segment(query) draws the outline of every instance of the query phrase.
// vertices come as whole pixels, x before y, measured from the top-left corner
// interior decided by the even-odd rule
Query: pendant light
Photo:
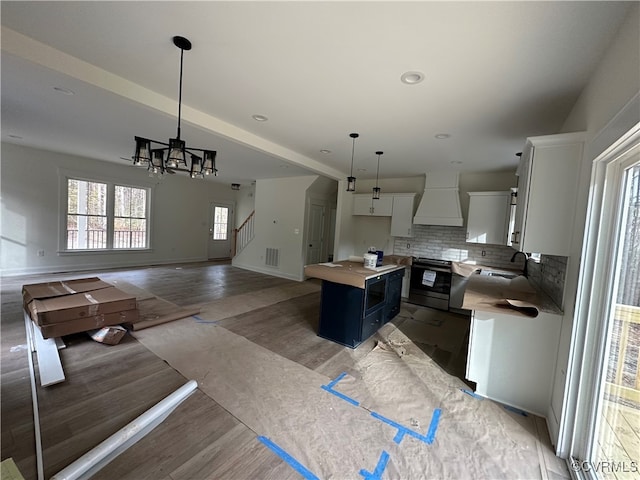
[[[376,178],[376,185],[373,189],[373,194],[372,199],[380,199],[380,194],[381,190],[378,186],[379,167],[380,165],[380,156],[384,153],[381,151],[377,151],[376,154],[378,156],[378,160]]]
[[[352,139],[352,145],[351,168],[351,173],[347,180],[347,187],[346,191],[351,192],[355,191],[355,185],[356,179],[353,175],[354,152],[355,148],[355,139],[359,137],[359,133],[352,133],[349,135]]]
[[[175,138],[170,138],[168,143],[136,136],[135,138],[136,146],[133,161],[133,166],[147,166],[151,175],[167,173],[174,173],[178,171],[189,173],[192,178],[202,178],[208,175],[217,175],[216,160],[216,151],[207,149],[188,147],[181,137],[181,117],[182,99],[183,65],[184,50],[191,51],[192,45],[188,39],[180,36],[173,36],[173,43],[180,51],[179,95],[178,102],[177,134]],[[162,145],[161,148],[151,150],[151,143]],[[191,167],[187,163],[187,153],[190,157]],[[164,155],[164,151],[168,152],[165,160]],[[197,156],[193,151],[201,152]]]

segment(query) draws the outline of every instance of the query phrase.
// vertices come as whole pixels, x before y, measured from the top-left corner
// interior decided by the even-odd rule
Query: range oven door
[[[411,268],[410,290],[408,298],[409,302],[438,309],[445,310],[449,310],[449,303],[452,274],[450,269],[434,266],[416,264],[414,263]]]

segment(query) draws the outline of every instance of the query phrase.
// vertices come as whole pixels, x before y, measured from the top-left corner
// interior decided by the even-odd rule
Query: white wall
[[[586,131],[586,147],[580,173],[580,184],[573,233],[571,253],[567,267],[565,290],[565,307],[558,352],[558,360],[552,396],[552,403],[548,416],[550,431],[554,440],[558,433],[562,406],[569,392],[566,375],[570,352],[574,321],[575,303],[578,281],[592,166],[594,158],[640,120],[640,6],[636,2],[627,16],[626,20],[578,99],[562,128],[562,132]],[[576,343],[571,368],[577,367],[581,354],[581,346]],[[565,412],[566,417],[572,419],[574,411]],[[561,454],[566,455],[566,445],[561,445]]]
[[[255,237],[233,261],[233,265],[251,270],[296,280],[303,280],[304,254],[303,242],[304,234],[307,190],[317,178],[317,176],[306,176],[275,179],[265,179],[256,181],[255,198]],[[277,248],[280,252],[279,267],[273,267],[265,265],[265,256],[266,248]]]
[[[29,148],[12,144],[2,143],[1,188],[1,242],[0,265],[3,275],[80,270],[96,268],[143,265],[207,260],[208,221],[209,203],[213,201],[235,201],[235,194],[228,185],[206,180],[194,180],[185,175],[167,175],[161,182],[153,181],[144,169],[138,169],[126,164],[111,163]],[[153,185],[151,229],[152,250],[140,252],[61,254],[59,242],[60,216],[64,209],[59,190],[59,169],[94,175],[98,178],[107,178],[128,184],[144,186]],[[44,256],[37,255],[38,250],[44,250]]]

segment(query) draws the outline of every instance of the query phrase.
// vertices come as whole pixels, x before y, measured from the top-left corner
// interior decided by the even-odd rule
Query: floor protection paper
[[[366,478],[541,478],[536,438],[496,404],[464,393],[465,384],[447,374],[397,329],[387,328],[388,338],[359,359],[353,371],[358,378],[346,373],[330,378],[271,352],[215,324],[199,323],[190,318],[136,333],[136,338],[188,378],[198,381],[199,388],[255,432],[257,437],[271,442],[306,469],[309,478],[335,479]]]

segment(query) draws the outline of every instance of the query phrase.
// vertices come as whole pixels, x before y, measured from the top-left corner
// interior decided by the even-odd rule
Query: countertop
[[[512,279],[503,278],[498,276],[490,276],[473,273],[468,276],[466,284],[462,309],[477,310],[511,314],[521,316],[537,317],[537,311],[561,315],[563,311],[552,301],[550,297],[533,284],[525,277],[520,275]],[[476,267],[483,268],[481,265]]]
[[[403,260],[404,257],[390,259],[384,258],[382,266],[371,269],[364,268],[363,263],[345,260],[341,261],[308,265],[304,267],[305,276],[330,281],[336,283],[348,285],[364,289],[367,280],[398,270],[405,269],[407,265]]]

